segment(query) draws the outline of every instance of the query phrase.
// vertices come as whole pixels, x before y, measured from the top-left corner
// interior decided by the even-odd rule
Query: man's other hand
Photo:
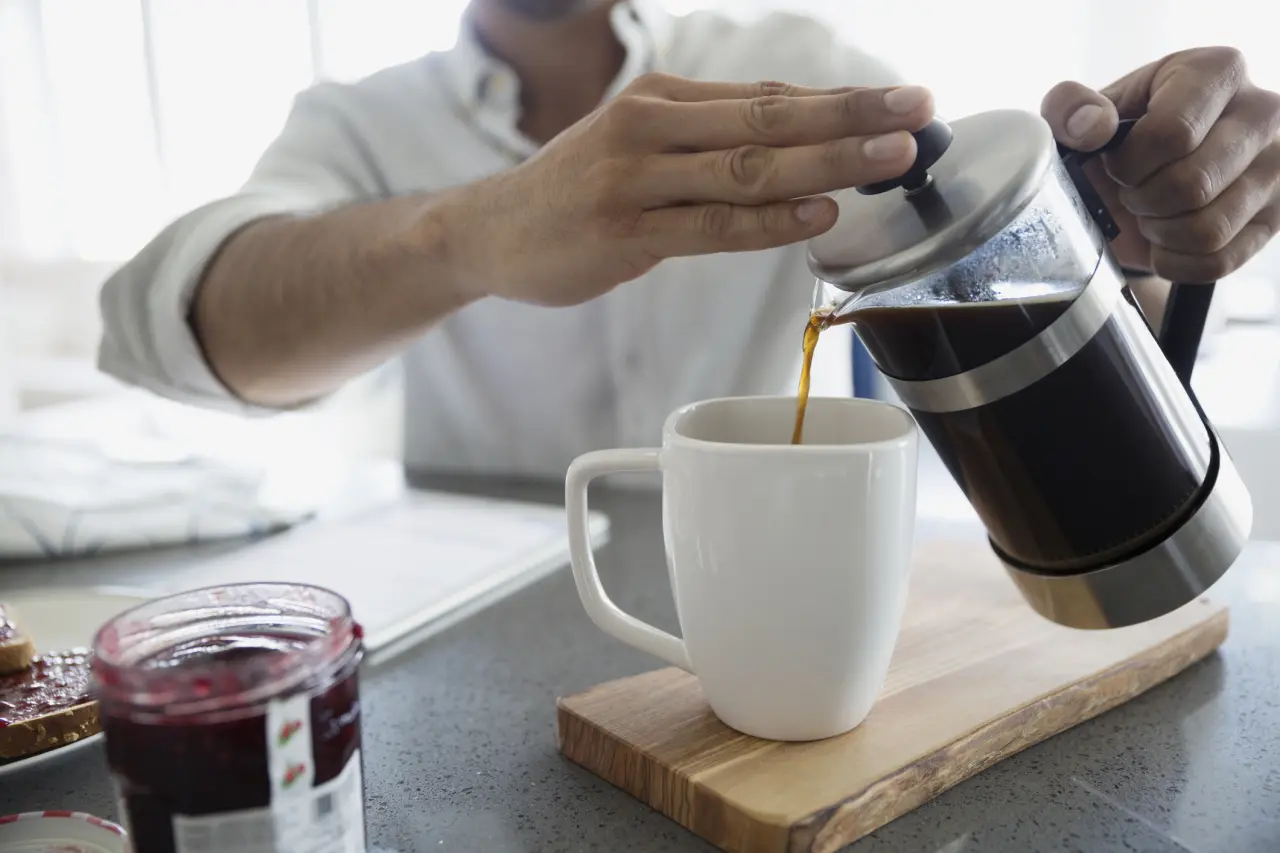
[[[1120,119],[1139,119],[1123,145],[1086,165],[1087,172],[1123,231],[1113,246],[1122,264],[1177,282],[1213,282],[1233,272],[1260,251],[1280,229],[1280,96],[1250,83],[1242,54],[1231,48],[1213,47],[1181,51],[1138,69],[1098,92],[1073,82],[1059,84],[1043,99],[1042,112],[1059,142],[1082,151],[1098,149],[1112,137]]]

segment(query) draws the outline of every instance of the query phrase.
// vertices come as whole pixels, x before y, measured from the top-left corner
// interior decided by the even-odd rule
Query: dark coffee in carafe
[[[1035,568],[1067,570],[1118,558],[1159,538],[1191,506],[1204,475],[1204,460],[1193,458],[1177,431],[1183,428],[1151,391],[1138,353],[1127,343],[1121,317],[1113,316],[1082,349],[1049,375],[1008,396],[977,407],[948,412],[912,411],[918,422],[983,521],[995,544],[1009,557]],[[1071,306],[1070,294],[1017,301],[874,307],[852,313],[853,325],[881,369],[894,378],[917,381],[935,379],[971,370],[1010,352],[1046,329]],[[1144,323],[1131,304],[1122,309],[1131,323]]]
[[[883,372],[895,378],[917,380],[937,379],[958,374],[991,361],[1013,350],[1044,330],[1070,306],[1073,293],[1062,293],[1050,297],[985,303],[924,304],[909,306],[869,306],[861,309],[848,317]]]

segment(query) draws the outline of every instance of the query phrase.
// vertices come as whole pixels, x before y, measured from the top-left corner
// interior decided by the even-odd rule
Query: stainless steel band
[[[906,381],[886,377],[905,406],[917,411],[943,413],[979,407],[1011,395],[1037,382],[1059,367],[1083,348],[1106,323],[1122,295],[1124,280],[1108,253],[1103,252],[1092,280],[1063,314],[1035,338],[986,364],[961,374],[928,381]]]
[[[1220,450],[1218,474],[1204,503],[1163,541],[1133,558],[1084,573],[1060,575],[1029,571],[1005,562],[1005,566],[1027,602],[1041,615],[1060,624],[1083,629],[1105,629],[1137,624],[1165,614],[1194,600],[1223,576],[1246,546],[1252,527],[1253,509],[1250,494],[1216,433],[1211,437]]]

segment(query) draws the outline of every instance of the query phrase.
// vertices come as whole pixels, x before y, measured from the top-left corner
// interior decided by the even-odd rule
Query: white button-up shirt
[[[684,403],[713,396],[793,392],[802,330],[813,287],[802,245],[779,250],[668,260],[633,282],[578,307],[546,308],[487,298],[444,318],[404,354],[406,463],[414,469],[560,476],[575,455],[593,448],[655,444],[666,413]],[[98,360],[103,371],[179,401],[256,413],[229,393],[206,365],[187,319],[194,288],[217,247],[235,230],[267,214],[316,212],[342,203],[464,185],[505,169],[537,149],[519,130],[519,82],[510,68],[489,57],[465,27],[455,48],[385,70],[353,84],[322,83],[300,94],[280,135],[264,154],[243,191],[182,216],[107,282],[101,299],[106,331]],[[776,13],[749,25],[707,12],[672,18],[648,0],[628,0],[613,9],[613,28],[626,50],[626,61],[609,95],[650,69],[701,80],[748,81],[772,79],[816,87],[897,85],[898,75],[869,55],[842,44],[824,26],[803,17]]]

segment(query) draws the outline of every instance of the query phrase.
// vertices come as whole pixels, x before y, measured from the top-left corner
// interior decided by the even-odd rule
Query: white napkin
[[[311,421],[254,425],[242,419],[205,414],[161,401],[128,395],[106,401],[70,404],[20,415],[0,428],[0,560],[79,557],[100,553],[263,535],[299,523],[316,513],[331,497],[339,471],[331,441],[326,444]]]
[[[309,516],[311,507],[271,502],[264,493],[265,472],[249,467],[237,468],[224,462],[196,458],[122,457],[88,443],[64,442],[0,433],[0,559],[73,557],[105,552],[258,535],[282,529]]]

